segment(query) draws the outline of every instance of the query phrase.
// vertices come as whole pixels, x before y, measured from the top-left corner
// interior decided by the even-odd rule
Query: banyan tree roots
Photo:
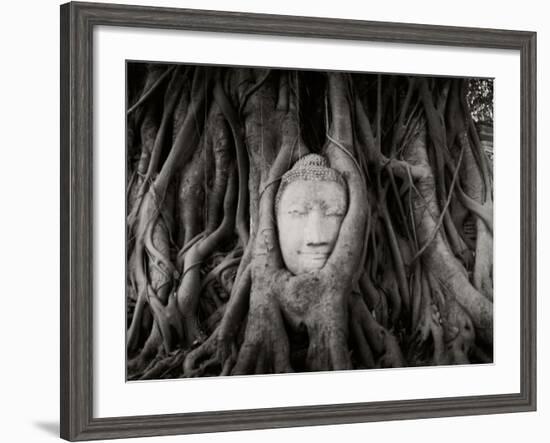
[[[127,154],[127,345],[128,379],[140,379],[379,368],[427,365],[483,363],[492,361],[493,308],[492,273],[492,166],[480,142],[467,94],[474,80],[171,65],[134,63],[128,66]],[[286,269],[279,246],[274,203],[281,176],[306,153],[320,153],[345,180],[349,204],[334,247],[325,265],[318,271],[294,275]]]

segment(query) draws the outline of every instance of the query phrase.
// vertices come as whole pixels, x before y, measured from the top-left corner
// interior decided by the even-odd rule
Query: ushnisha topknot
[[[330,167],[327,160],[324,156],[313,153],[303,156],[294,163],[293,167],[282,176],[278,191],[276,195],[275,204],[275,210],[277,211],[280,199],[286,186],[291,183],[298,180],[307,181],[323,181],[334,182],[346,189],[346,182],[340,173],[336,170]]]

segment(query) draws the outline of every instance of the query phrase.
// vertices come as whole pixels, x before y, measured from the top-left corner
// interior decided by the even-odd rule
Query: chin
[[[326,262],[326,258],[325,260],[317,260],[315,261],[302,264],[301,268],[302,272],[313,272],[318,271],[323,268]]]

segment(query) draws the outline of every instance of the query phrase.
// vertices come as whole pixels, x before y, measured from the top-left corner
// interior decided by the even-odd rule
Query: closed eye
[[[287,212],[287,213],[292,216],[302,216],[306,215],[306,213],[305,211],[295,210],[291,210]]]
[[[337,210],[333,211],[329,211],[325,212],[325,215],[331,217],[341,217],[345,215],[346,214],[342,211],[338,211]]]

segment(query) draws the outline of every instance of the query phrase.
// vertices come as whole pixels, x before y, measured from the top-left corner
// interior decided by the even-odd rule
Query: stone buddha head
[[[341,223],[346,213],[348,204],[347,189],[344,179],[338,171],[329,167],[327,161],[323,156],[316,154],[309,154],[299,159],[283,176],[276,196],[275,205],[279,242],[283,259],[287,269],[295,275],[318,270],[324,266],[333,249],[339,234]]]

